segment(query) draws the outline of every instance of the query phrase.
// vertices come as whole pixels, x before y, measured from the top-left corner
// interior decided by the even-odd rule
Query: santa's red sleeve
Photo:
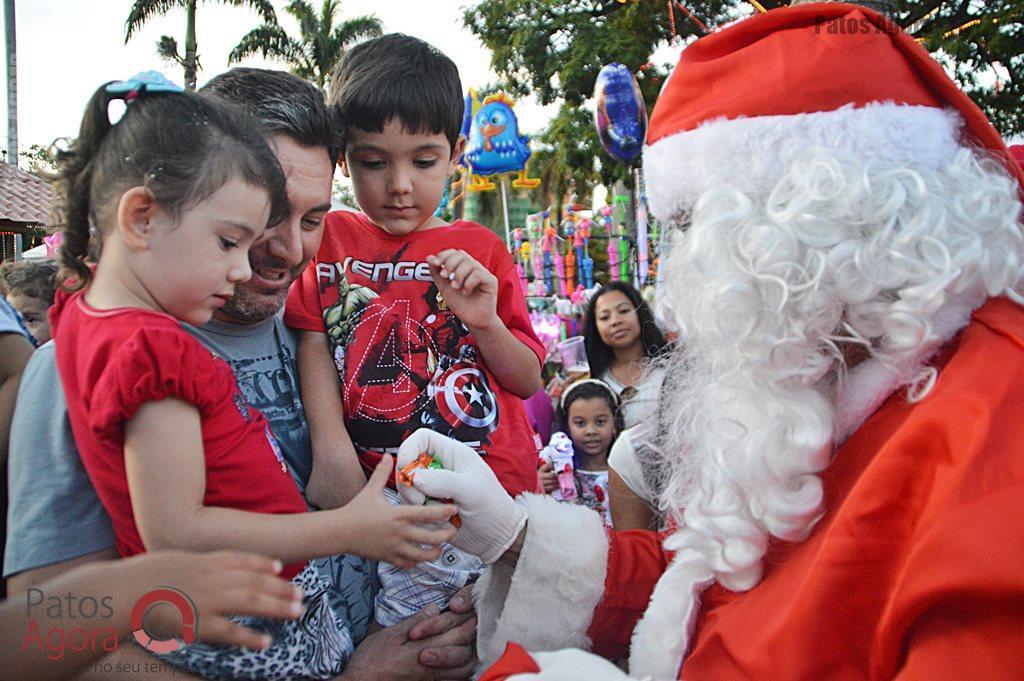
[[[488,570],[474,589],[478,616],[478,654],[486,667],[498,659],[511,641],[533,652],[578,648],[616,657],[626,657],[631,631],[644,611],[656,583],[667,564],[657,533],[643,531],[607,532],[599,514],[582,506],[560,503],[546,495],[523,494],[517,501],[526,507],[529,519],[524,544],[515,568],[498,562]]]

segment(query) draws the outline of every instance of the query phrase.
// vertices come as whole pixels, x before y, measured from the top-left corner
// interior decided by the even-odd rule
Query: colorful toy
[[[470,189],[476,191],[493,189],[495,185],[483,177],[518,171],[518,178],[511,183],[514,188],[533,189],[540,185],[540,180],[526,177],[525,165],[531,155],[528,135],[519,135],[517,119],[513,109],[514,101],[502,92],[485,97],[473,114],[464,157],[475,177]],[[471,91],[471,96],[475,96],[475,92]]]
[[[629,281],[629,243],[626,231],[626,227],[624,223],[620,223],[618,226],[617,242],[619,270],[618,279],[622,281]]]
[[[619,251],[615,244],[614,237],[612,231],[612,215],[613,209],[611,205],[601,206],[600,212],[602,225],[606,233],[607,241],[607,251],[610,280],[618,280],[620,268],[619,263]]]
[[[557,501],[571,501],[577,497],[577,492],[573,470],[573,445],[569,436],[561,432],[552,433],[550,444],[541,450],[540,458],[551,465],[558,479],[559,489],[554,491],[552,495]]]
[[[637,244],[637,287],[642,289],[646,281],[648,272],[648,237],[647,228],[648,218],[642,172],[637,170],[637,184],[639,197],[636,214]]]
[[[531,244],[532,262],[531,260],[532,275],[535,282],[540,282],[543,278],[543,253],[541,244],[543,220],[543,213],[535,213],[526,217],[526,231]]]
[[[594,94],[596,102],[595,124],[602,146],[609,155],[618,160],[628,164],[633,162],[641,152],[646,133],[648,120],[646,108],[641,91],[632,73],[621,63],[614,62],[602,68],[597,77]]]
[[[443,466],[437,457],[426,452],[421,452],[416,459],[402,467],[395,475],[396,482],[408,486],[413,486],[413,476],[416,470],[425,469],[443,469]]]
[[[571,289],[575,279],[576,263],[576,257],[573,251],[573,247],[575,239],[575,222],[571,219],[567,219],[563,221],[563,236],[567,243],[565,258],[565,277],[563,289]]]
[[[415,471],[422,469],[443,469],[443,466],[437,457],[426,452],[421,452],[417,458],[404,466],[395,474],[396,483],[412,487]],[[449,519],[453,526],[457,527],[461,527],[461,519],[458,515],[454,515]],[[437,503],[437,501],[428,498],[427,503]],[[449,499],[443,503],[451,503]]]
[[[568,290],[566,276],[565,258],[556,247],[553,251],[553,260],[555,271],[555,275],[558,281],[558,293],[564,297],[568,295]]]
[[[553,252],[556,248],[556,244],[557,234],[555,230],[550,224],[549,219],[550,215],[550,211],[543,211],[545,228],[542,245],[543,249],[543,263],[544,279],[546,286],[546,295],[553,295],[555,291],[554,285],[552,280]]]

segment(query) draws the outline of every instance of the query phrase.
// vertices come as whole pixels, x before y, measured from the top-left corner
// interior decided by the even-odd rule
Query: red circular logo
[[[196,630],[198,617],[196,607],[190,598],[179,590],[172,587],[160,587],[145,594],[135,603],[130,615],[130,624],[133,636],[140,645],[153,653],[169,653],[180,649],[196,640]],[[167,603],[177,608],[182,618],[182,628],[179,636],[168,639],[153,638],[144,628],[143,620],[147,610],[160,603]]]

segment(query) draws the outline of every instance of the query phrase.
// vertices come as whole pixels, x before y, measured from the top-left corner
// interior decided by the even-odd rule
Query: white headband
[[[611,387],[605,382],[598,379],[590,378],[578,380],[569,385],[563,392],[560,402],[560,407],[564,412],[566,399],[572,391],[581,386],[587,384],[595,384],[605,388],[612,397],[613,407],[617,407],[619,402],[619,397]]]

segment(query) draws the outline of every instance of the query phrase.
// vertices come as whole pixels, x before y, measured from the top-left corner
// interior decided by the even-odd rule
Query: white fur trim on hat
[[[772,189],[792,162],[813,147],[843,149],[858,156],[884,161],[911,162],[935,170],[951,160],[959,147],[962,119],[956,111],[927,106],[878,103],[856,108],[850,105],[831,111],[799,114],[711,120],[694,129],[665,137],[646,147],[643,153],[649,206],[658,220],[667,222],[683,209],[691,207],[704,191],[721,186],[731,186],[744,193],[762,196]]]
[[[474,588],[478,621],[478,655],[485,668],[500,657],[508,641],[514,641],[530,651],[550,651],[568,647],[588,649],[591,643],[587,635],[594,611],[603,595],[608,555],[608,540],[601,516],[586,507],[558,502],[548,495],[523,494],[516,501],[525,507],[528,515],[527,530],[522,550],[514,570],[499,561],[490,567]]]

